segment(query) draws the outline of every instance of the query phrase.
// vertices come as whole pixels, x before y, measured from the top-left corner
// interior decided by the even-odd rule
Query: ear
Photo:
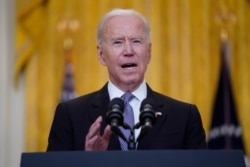
[[[152,44],[150,43],[149,42],[148,51],[148,65],[150,63],[151,59],[151,48]]]
[[[106,66],[105,58],[103,54],[103,50],[102,46],[98,45],[97,46],[98,58],[101,64],[105,66]]]

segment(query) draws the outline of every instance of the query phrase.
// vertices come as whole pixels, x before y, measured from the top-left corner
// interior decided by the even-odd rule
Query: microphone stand
[[[123,127],[126,129],[129,129],[130,131],[130,135],[128,139],[128,141],[126,141],[128,146],[128,150],[136,150],[136,143],[134,130],[140,128],[141,124],[140,126],[140,123],[138,123],[133,127],[132,128],[127,124],[125,122]]]
[[[136,144],[135,140],[134,131],[132,128],[130,131],[130,134],[128,142],[127,141],[128,146],[128,150],[135,150],[136,148]]]
[[[112,131],[114,132],[126,142],[128,146],[128,150],[136,150],[136,143],[147,133],[149,129],[148,130],[147,128],[145,132],[145,128],[144,125],[143,127],[140,122],[135,125],[136,126],[130,127],[127,123],[123,123],[122,127],[125,129],[126,129],[130,130],[130,134],[127,140],[126,138],[123,133],[122,133],[118,127],[119,126],[115,126],[111,127]],[[135,138],[135,135],[134,130],[140,128],[142,126],[142,127],[143,134],[141,131],[141,133],[138,137],[136,142]]]

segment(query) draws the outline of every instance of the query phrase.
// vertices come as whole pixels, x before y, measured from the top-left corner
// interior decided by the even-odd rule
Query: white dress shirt
[[[147,90],[146,83],[144,80],[142,83],[135,91],[131,92],[135,97],[128,103],[132,106],[134,114],[134,119],[136,125],[139,121],[139,118],[141,102],[145,99],[147,95]],[[125,92],[124,92],[118,88],[110,81],[108,83],[108,92],[111,100],[117,97],[121,98],[121,97]],[[139,136],[140,129],[136,129],[138,130],[135,130],[135,137],[137,140],[138,134]]]

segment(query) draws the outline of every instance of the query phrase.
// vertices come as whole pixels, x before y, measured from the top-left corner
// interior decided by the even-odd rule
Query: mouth
[[[123,69],[127,69],[137,67],[137,64],[133,63],[129,63],[125,64],[121,65],[121,66]]]

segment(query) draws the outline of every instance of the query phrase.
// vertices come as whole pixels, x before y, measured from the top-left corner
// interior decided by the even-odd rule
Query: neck
[[[133,83],[122,83],[118,84],[111,81],[115,86],[124,92],[130,92],[130,93],[136,90],[137,88],[138,90],[138,87],[143,83],[143,79],[141,82]]]

